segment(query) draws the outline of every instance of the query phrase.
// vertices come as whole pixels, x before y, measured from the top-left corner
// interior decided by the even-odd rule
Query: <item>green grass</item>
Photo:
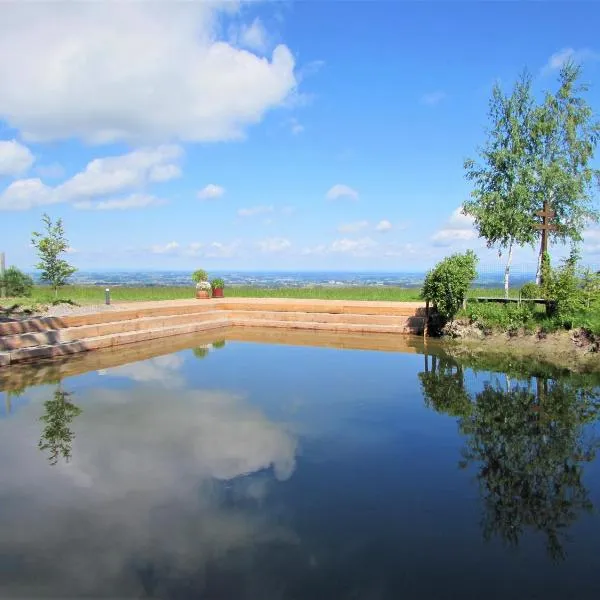
[[[269,298],[323,299],[340,300],[401,301],[419,301],[420,288],[405,288],[390,286],[319,286],[300,288],[270,288],[246,286],[226,286],[225,291],[226,297]],[[194,286],[184,287],[165,286],[149,287],[127,287],[111,287],[111,302],[151,301],[193,298],[195,294]],[[60,289],[59,299],[67,299],[78,304],[96,304],[105,302],[105,286],[70,285]],[[14,304],[30,306],[51,304],[54,300],[54,293],[47,286],[36,286],[31,297],[21,298],[0,299],[0,305],[7,306]],[[486,296],[503,296],[503,289],[475,289],[469,291],[469,297]],[[518,296],[518,290],[511,291],[511,296]]]
[[[538,330],[549,332],[565,329],[570,329],[582,327],[587,329],[596,335],[600,335],[600,307],[594,308],[561,318],[555,317],[548,317],[544,306],[524,303],[519,305],[515,303],[511,304],[481,303],[470,302],[464,311],[459,312],[458,317],[465,317],[480,324],[483,328],[501,331],[514,331],[522,328],[532,332]]]

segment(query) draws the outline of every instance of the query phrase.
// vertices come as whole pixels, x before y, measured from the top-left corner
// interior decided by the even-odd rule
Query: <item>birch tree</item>
[[[474,186],[470,199],[463,204],[463,213],[472,216],[479,236],[486,239],[488,247],[496,247],[500,256],[505,252],[504,293],[508,298],[510,271],[514,246],[534,245],[537,234],[535,227],[535,197],[534,188],[535,178],[532,162],[532,141],[531,130],[534,105],[531,92],[531,76],[525,71],[515,85],[510,95],[505,95],[498,84],[494,86],[488,114],[491,125],[485,145],[479,151],[479,162],[468,158],[464,164],[467,179],[473,182]]]

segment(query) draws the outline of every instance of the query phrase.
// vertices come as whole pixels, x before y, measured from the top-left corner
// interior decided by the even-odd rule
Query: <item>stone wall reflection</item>
[[[425,402],[432,409],[458,418],[459,431],[466,438],[459,467],[476,471],[483,507],[482,528],[485,539],[499,538],[514,547],[528,530],[545,534],[547,551],[554,560],[562,560],[566,557],[565,542],[568,529],[581,515],[592,510],[593,506],[583,480],[584,465],[595,459],[599,443],[590,424],[599,417],[600,393],[594,382],[582,377],[568,379],[529,378],[512,381],[507,375],[503,384],[497,377],[491,377],[479,392],[469,391],[465,381],[465,367],[447,359],[425,356],[425,370],[419,374]]]

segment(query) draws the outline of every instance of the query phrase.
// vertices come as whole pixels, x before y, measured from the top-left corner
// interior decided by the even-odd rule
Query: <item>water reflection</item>
[[[50,464],[55,465],[61,456],[67,463],[72,455],[72,444],[75,434],[70,427],[75,417],[81,414],[82,410],[72,402],[72,394],[62,389],[60,383],[55,391],[52,399],[44,402],[45,413],[39,418],[45,425],[38,446],[41,451],[47,452]]]
[[[495,536],[512,546],[518,545],[520,538],[528,528],[545,534],[548,554],[555,560],[565,559],[564,543],[568,529],[584,512],[592,511],[592,503],[582,478],[584,464],[594,460],[599,442],[592,429],[585,426],[597,419],[600,407],[600,397],[597,390],[580,379],[575,381],[532,378],[513,383],[507,375],[505,384],[485,382],[482,390],[473,394],[466,389],[463,368],[449,360],[425,357],[426,369],[419,376],[425,401],[430,408],[458,418],[459,431],[466,439],[459,467],[475,469],[484,509],[482,524],[484,538],[488,540]]]

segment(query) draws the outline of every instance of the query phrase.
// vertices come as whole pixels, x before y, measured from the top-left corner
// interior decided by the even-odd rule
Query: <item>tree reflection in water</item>
[[[548,554],[555,560],[563,560],[566,555],[563,545],[569,528],[582,513],[593,510],[589,494],[583,482],[583,465],[594,460],[599,443],[591,428],[585,426],[597,420],[600,404],[600,390],[583,379],[536,379],[533,386],[533,377],[512,385],[507,377],[506,390],[496,383],[486,382],[482,391],[474,394],[465,389],[463,368],[451,361],[433,357],[431,367],[426,356],[426,370],[419,374],[426,405],[434,410],[458,417],[459,432],[467,438],[460,464],[462,468],[472,467],[476,469],[484,509],[482,523],[483,534],[486,541],[496,536],[515,547],[525,531],[531,529],[545,534]]]
[[[38,446],[43,452],[47,451],[50,464],[55,465],[61,456],[67,463],[71,457],[72,444],[75,434],[69,427],[75,417],[83,411],[71,401],[72,394],[63,390],[59,384],[52,398],[44,403],[45,413],[40,419],[45,425]]]

